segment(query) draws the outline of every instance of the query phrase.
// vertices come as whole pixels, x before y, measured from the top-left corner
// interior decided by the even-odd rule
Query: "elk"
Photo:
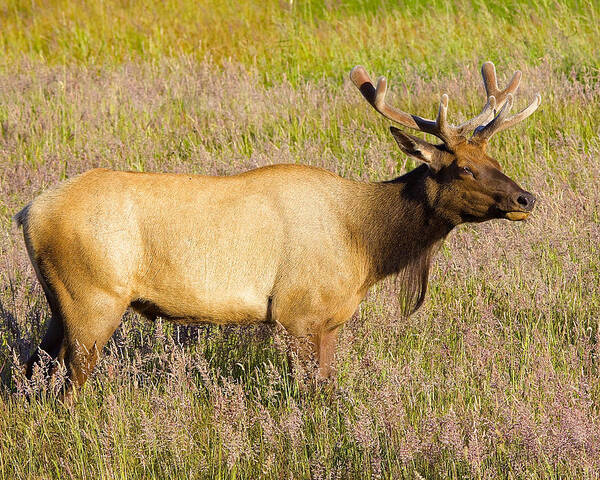
[[[539,93],[529,108],[508,117],[522,75],[518,70],[504,90],[499,90],[494,65],[487,61],[481,69],[487,100],[480,114],[456,127],[447,122],[448,95],[442,95],[436,120],[428,120],[394,108],[386,104],[387,79],[380,77],[375,88],[364,68],[358,65],[350,73],[351,80],[374,109],[394,123],[435,136],[442,142],[436,145],[391,126],[391,132],[402,152],[424,163],[404,175],[390,181],[371,183],[348,180],[320,168],[298,165],[271,165],[228,177],[159,173],[140,173],[95,169],[70,179],[38,196],[14,217],[22,228],[28,254],[52,312],[40,349],[65,366],[70,390],[83,384],[107,341],[119,325],[126,309],[131,308],[152,320],[161,317],[186,324],[278,322],[295,336],[310,338],[322,377],[330,377],[337,333],[357,308],[371,286],[390,275],[398,275],[401,296],[408,315],[424,302],[432,257],[449,232],[459,224],[493,219],[524,220],[534,208],[535,197],[502,173],[499,163],[486,154],[487,141],[495,134],[530,116],[541,103]],[[41,352],[37,349],[24,367],[29,376]]]

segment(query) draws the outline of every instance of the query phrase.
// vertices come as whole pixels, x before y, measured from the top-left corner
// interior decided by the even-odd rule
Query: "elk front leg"
[[[314,340],[315,354],[318,361],[319,368],[318,373],[320,378],[325,379],[329,379],[335,371],[334,364],[335,351],[337,338],[340,328],[339,326],[325,330],[316,336]]]

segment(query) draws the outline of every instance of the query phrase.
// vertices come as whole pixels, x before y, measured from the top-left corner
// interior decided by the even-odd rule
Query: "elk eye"
[[[473,173],[469,167],[465,166],[462,168],[463,173],[473,176]]]

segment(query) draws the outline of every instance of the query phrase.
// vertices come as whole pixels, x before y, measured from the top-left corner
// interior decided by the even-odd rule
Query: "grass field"
[[[600,478],[600,7],[594,1],[434,1],[427,8],[415,0],[375,2],[371,0],[250,2],[105,0],[100,2],[3,0],[0,4],[0,445],[0,479],[323,478]],[[384,121],[369,107],[347,78],[351,68],[360,62],[372,73],[388,75],[393,101],[409,111],[432,118],[442,92],[450,95],[449,116],[456,123],[477,112],[484,103],[479,68],[488,59],[495,62],[503,84],[517,67],[524,72],[517,108],[542,92],[542,106],[528,121],[495,137],[490,150],[511,177],[538,196],[539,204],[528,222],[495,221],[454,230],[436,258],[425,305],[408,319],[401,316],[392,278],[374,289],[342,332],[337,356],[338,384],[335,390],[312,388],[304,365],[296,377],[289,376],[285,351],[291,339],[266,327],[175,327],[165,322],[151,324],[130,313],[107,347],[102,361],[72,408],[57,404],[43,382],[43,370],[28,384],[14,367],[36,347],[50,314],[11,216],[47,187],[93,167],[157,171],[229,174],[272,163],[300,163],[322,166],[349,178],[375,182],[399,176],[416,165],[398,151]],[[39,392],[27,403],[24,393]]]

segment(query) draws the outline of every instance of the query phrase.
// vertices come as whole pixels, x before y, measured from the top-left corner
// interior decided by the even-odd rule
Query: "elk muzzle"
[[[529,215],[533,209],[536,202],[535,196],[529,192],[525,191],[520,191],[515,197],[513,201],[515,208],[514,210],[510,210],[505,212],[504,217],[512,221],[521,221],[526,219]]]

